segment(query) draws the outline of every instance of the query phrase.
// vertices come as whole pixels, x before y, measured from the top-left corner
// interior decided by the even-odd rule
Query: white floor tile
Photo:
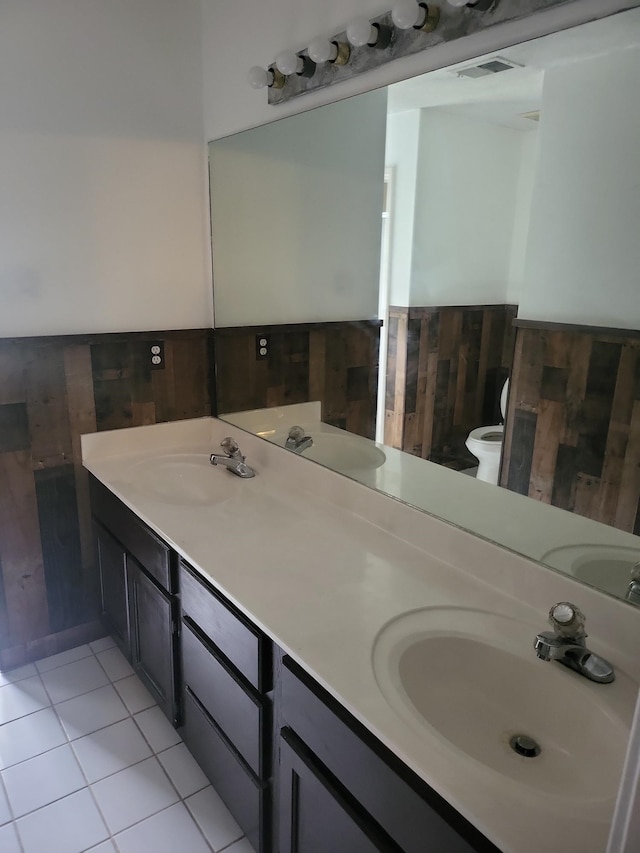
[[[95,654],[111,681],[115,681],[133,675],[134,671],[120,650],[121,649],[114,647]]]
[[[111,648],[115,646],[115,643],[112,637],[106,636],[94,641],[89,643],[89,645],[94,654],[105,650]]]
[[[210,845],[217,851],[223,848],[242,837],[243,833],[215,790],[210,786],[185,800],[185,804],[191,812]]]
[[[75,741],[73,747],[77,758],[89,782],[94,782],[128,767],[151,756],[151,751],[132,719],[129,718]]]
[[[91,655],[91,650],[88,645],[84,645],[41,659],[34,664],[40,673],[43,673],[64,665],[71,663]]]
[[[71,748],[68,744],[1,771],[13,813],[16,817],[24,815],[29,812],[47,805],[86,786],[86,782]]]
[[[226,848],[225,847],[224,853],[256,853],[255,849],[249,842],[246,838],[242,838],[241,840],[237,842]]]
[[[7,826],[0,827],[0,850],[3,853],[22,853],[14,823],[5,825]]]
[[[135,714],[141,711],[156,705],[155,700],[140,680],[136,674],[129,677],[121,679],[114,683],[115,688],[124,702],[131,714]]]
[[[16,822],[25,853],[82,853],[109,837],[109,833],[87,788],[26,816]]]
[[[51,704],[39,676],[34,676],[0,688],[0,724],[2,724],[43,709]]]
[[[59,703],[102,686],[108,684],[108,679],[103,670],[93,655],[91,656],[41,674],[42,679],[53,703]]]
[[[210,853],[210,849],[184,805],[179,803],[147,819],[116,836],[116,840],[121,853],[141,853],[141,851],[153,851],[153,853],[176,853],[176,851],[188,851],[188,853]]]
[[[209,781],[185,745],[181,743],[161,753],[158,757],[181,797],[185,798],[208,786]]]
[[[27,665],[4,672],[0,672],[0,687],[6,684],[14,683],[21,680],[38,674],[34,664],[27,664]]]
[[[174,745],[182,741],[177,732],[171,725],[159,707],[156,706],[135,715],[134,719],[141,729],[152,749],[157,753]]]
[[[126,718],[130,715],[111,684],[56,705],[55,709],[70,740],[81,737]]]
[[[150,758],[98,782],[92,786],[93,793],[112,833],[117,833],[147,817],[170,806],[177,801],[178,797],[157,760]]]
[[[10,809],[8,800],[6,796],[4,787],[0,782],[0,825],[5,824],[12,820],[13,816]],[[0,850],[2,850],[1,846]]]
[[[0,770],[17,763],[28,759],[61,745],[67,742],[67,737],[53,708],[49,707],[0,726]]]

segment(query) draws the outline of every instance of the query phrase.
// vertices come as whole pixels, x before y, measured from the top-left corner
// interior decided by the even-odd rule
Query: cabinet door
[[[129,616],[126,555],[122,546],[100,525],[94,522],[100,580],[101,614],[106,630],[111,634],[126,656],[130,656],[130,627]]]
[[[177,724],[176,678],[175,669],[177,658],[176,650],[178,625],[176,600],[155,584],[132,556],[127,554],[127,567],[131,632],[131,660],[134,667],[172,723]]]
[[[330,777],[294,733],[288,727],[281,730],[278,778],[278,815],[279,853],[367,853],[382,851],[386,853],[402,853],[399,849],[358,806],[338,783]]]

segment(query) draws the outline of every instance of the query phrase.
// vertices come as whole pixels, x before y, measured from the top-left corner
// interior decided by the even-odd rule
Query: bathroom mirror
[[[593,22],[210,143],[211,197],[219,416],[283,445],[293,424],[301,424],[314,442],[295,449],[305,456],[496,543],[627,600],[631,568],[640,558],[640,401],[640,314],[637,180],[640,165],[640,12],[638,8]],[[511,389],[503,437],[502,489],[455,470],[474,465],[464,440],[473,427],[498,428],[500,391],[511,373]]]

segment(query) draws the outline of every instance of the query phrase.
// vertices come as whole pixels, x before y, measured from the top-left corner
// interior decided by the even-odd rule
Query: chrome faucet
[[[534,646],[537,656],[544,661],[555,660],[591,680],[601,683],[608,683],[614,681],[615,673],[611,664],[588,649],[585,642],[587,635],[584,629],[586,618],[577,606],[568,602],[559,602],[549,610],[549,621],[555,631],[550,632],[541,632],[535,637]]]
[[[311,436],[305,434],[304,429],[300,426],[295,425],[290,428],[285,444],[285,447],[293,452],[300,453],[309,448],[313,445],[313,440]]]
[[[237,443],[232,437],[227,437],[222,440],[220,447],[224,450],[224,454],[219,454],[211,453],[209,462],[213,465],[221,465],[225,467],[232,473],[242,478],[251,478],[255,476],[254,470],[247,465],[245,461],[245,457],[241,452]]]
[[[631,568],[631,579],[624,598],[633,603],[640,604],[640,561]]]

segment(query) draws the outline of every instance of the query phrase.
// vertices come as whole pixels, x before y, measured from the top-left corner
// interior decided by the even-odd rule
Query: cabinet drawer
[[[268,715],[264,700],[251,694],[212,653],[187,622],[183,622],[182,643],[184,681],[259,778],[265,778],[268,774],[267,762],[261,758],[268,752],[266,739]]]
[[[183,614],[189,617],[229,661],[259,692],[264,693],[271,689],[271,645],[269,640],[256,628],[231,604],[223,600],[218,592],[195,575],[194,571],[180,560],[180,580],[181,598]]]
[[[141,522],[133,512],[127,507],[108,489],[91,475],[90,480],[90,489],[92,513],[137,560],[154,579],[165,589],[171,593],[176,593],[175,574],[172,570],[171,550],[160,538]]]
[[[369,814],[374,816],[380,827],[407,853],[501,853],[498,849],[438,794],[404,765],[293,661],[285,655],[282,668],[282,719]]]
[[[184,725],[181,733],[184,741],[256,851],[264,853],[268,850],[269,827],[267,821],[269,791],[267,785],[258,782],[245,768],[227,745],[206,713],[187,688],[184,694]]]

